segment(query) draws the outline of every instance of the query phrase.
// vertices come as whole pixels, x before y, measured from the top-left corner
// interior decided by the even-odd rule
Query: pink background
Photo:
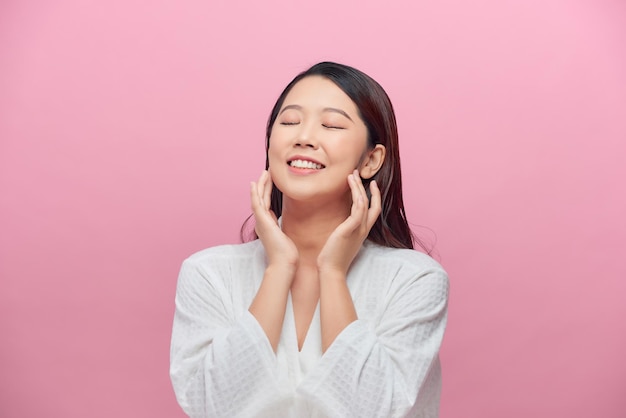
[[[240,224],[249,213],[248,182],[258,176],[264,164],[264,123],[278,93],[297,72],[325,58],[355,65],[381,82],[394,101],[399,121],[408,216],[425,239],[437,242],[438,258],[449,271],[452,285],[449,325],[442,352],[444,375],[441,417],[624,417],[626,413],[626,261],[626,4],[620,0],[462,0],[383,2],[322,0],[301,5],[295,2],[83,0],[31,1],[3,0],[0,11],[0,417],[181,417],[168,378],[169,344],[177,270],[185,257],[209,245],[237,242]]]

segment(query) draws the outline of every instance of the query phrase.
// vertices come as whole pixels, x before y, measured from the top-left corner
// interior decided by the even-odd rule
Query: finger
[[[367,217],[368,203],[368,199],[366,191],[361,178],[356,168],[353,173],[354,180],[357,187],[357,190],[360,196],[359,199],[362,203],[361,223],[365,224]]]
[[[381,195],[380,190],[376,181],[372,180],[370,183],[370,190],[371,196],[370,207],[367,212],[367,226],[370,230],[379,216],[380,215],[382,206],[381,201]]]
[[[266,182],[267,171],[264,170],[261,174],[257,182],[251,182],[251,201],[253,206],[252,208],[255,213],[257,217],[261,215],[260,210],[265,209],[264,196],[264,186]]]
[[[266,209],[270,210],[269,209],[271,205],[271,195],[273,187],[273,182],[271,176],[271,174],[268,169],[265,173],[267,173],[266,176],[266,182],[264,190],[263,199],[264,204]]]
[[[255,225],[254,229],[257,235],[260,236],[260,231],[259,227],[263,222],[262,217],[263,219],[263,214],[262,207],[259,200],[257,186],[257,182],[251,182],[250,187],[251,209],[252,209],[255,221]]]
[[[250,193],[251,205],[255,218],[259,219],[266,211],[263,204],[261,195],[259,193],[259,184],[256,182],[250,182]]]
[[[264,194],[264,189],[266,180],[267,172],[265,169],[261,174],[257,183],[256,184],[256,190],[257,196],[260,206],[264,207],[265,205],[263,198]]]
[[[361,193],[365,198],[367,201],[367,194],[365,188],[365,187],[358,171],[358,170],[355,169],[354,172],[355,180],[357,180],[357,183],[359,187],[359,189]]]
[[[358,227],[363,221],[363,217],[365,213],[365,207],[366,207],[358,186],[357,181],[354,176],[354,172],[348,176],[348,181],[351,191],[353,204],[352,202],[350,217],[348,219],[351,229]]]
[[[256,182],[252,181],[250,183],[250,199],[252,210],[255,211],[258,206],[258,197],[257,186]]]

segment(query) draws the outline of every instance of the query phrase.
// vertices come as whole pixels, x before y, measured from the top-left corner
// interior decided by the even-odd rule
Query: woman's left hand
[[[350,216],[332,232],[321,251],[317,259],[318,271],[330,271],[340,273],[345,276],[352,262],[381,212],[381,196],[380,191],[375,181],[370,182],[371,201],[368,208],[367,195],[357,170],[348,176],[348,181],[352,194],[352,204]]]

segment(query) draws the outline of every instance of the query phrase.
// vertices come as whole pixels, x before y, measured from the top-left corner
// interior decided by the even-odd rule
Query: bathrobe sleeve
[[[269,405],[279,405],[283,396],[279,389],[275,355],[265,334],[255,318],[247,310],[236,307],[220,273],[193,259],[189,259],[184,262],[180,271],[175,302],[175,309],[170,358],[170,375],[177,399],[183,410],[192,418],[256,416]],[[250,294],[254,293],[255,289],[251,289]]]
[[[425,268],[413,269],[410,264],[401,268],[396,273],[383,304],[374,309],[378,312],[374,318],[356,320],[343,330],[324,354],[315,368],[298,387],[298,395],[316,412],[312,416],[337,417],[438,417],[440,385],[440,372],[438,354],[443,337],[447,314],[448,280],[446,273],[433,261]],[[368,280],[381,280],[381,277],[369,277]]]

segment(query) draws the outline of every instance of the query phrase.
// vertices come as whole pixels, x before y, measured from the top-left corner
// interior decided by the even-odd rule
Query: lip
[[[306,176],[318,173],[323,170],[327,166],[319,161],[313,158],[301,155],[295,155],[287,158],[287,167],[289,171],[293,174],[300,176]],[[292,167],[289,163],[295,160],[301,160],[310,162],[321,165],[323,169],[318,169],[300,168]]]

